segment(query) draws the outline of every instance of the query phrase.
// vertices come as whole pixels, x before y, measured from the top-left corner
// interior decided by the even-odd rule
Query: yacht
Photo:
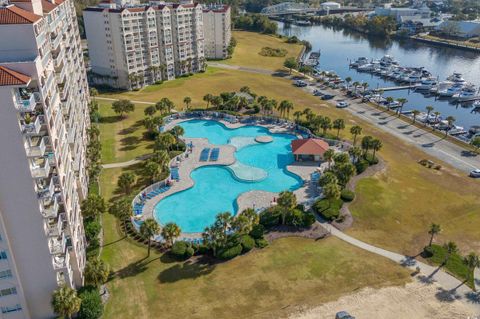
[[[450,87],[446,89],[439,91],[438,92],[439,96],[442,97],[451,97],[461,92],[464,86],[463,84],[459,83],[455,83]]]
[[[430,93],[436,94],[440,92],[441,91],[445,90],[452,86],[454,83],[450,81],[444,81],[440,82],[435,86],[430,89]]]
[[[405,76],[401,79],[403,82],[412,83],[418,83],[422,81],[422,76],[420,73],[414,72]]]
[[[466,83],[465,78],[464,80],[461,73],[454,72],[453,74],[448,77],[447,78],[448,81],[451,81],[455,83],[462,83],[462,84]]]
[[[475,86],[471,85],[467,86],[466,86],[458,93],[453,95],[453,98],[459,101],[465,101],[474,99],[479,97],[479,94],[478,94],[476,89]]]
[[[424,91],[432,89],[433,87],[437,85],[437,81],[435,78],[431,77],[424,79],[420,82],[420,83],[416,85],[415,89],[418,90],[422,90]]]
[[[369,60],[365,57],[360,57],[354,62],[350,63],[350,65],[352,68],[356,68],[365,64],[369,63]]]
[[[389,55],[385,55],[379,61],[382,66],[389,66],[393,64],[398,64],[398,63],[393,57]]]
[[[448,131],[449,135],[462,135],[467,133],[467,131],[463,128],[465,127],[453,125],[453,127]]]

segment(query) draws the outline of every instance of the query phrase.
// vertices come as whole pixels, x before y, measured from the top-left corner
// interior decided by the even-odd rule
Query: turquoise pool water
[[[200,167],[192,172],[191,176],[195,183],[193,187],[165,198],[156,205],[154,212],[155,218],[162,224],[169,222],[176,222],[184,232],[201,232],[214,221],[216,214],[227,211],[237,213],[236,199],[242,193],[254,190],[261,190],[273,192],[298,189],[302,184],[302,180],[297,176],[287,171],[286,166],[293,162],[294,158],[291,152],[290,143],[296,136],[285,134],[270,134],[267,129],[257,126],[247,126],[236,129],[229,129],[219,122],[203,120],[190,120],[180,124],[185,130],[185,137],[196,138],[208,138],[211,144],[228,144],[232,137],[254,137],[260,135],[270,135],[273,139],[272,143],[262,144],[256,144],[243,146],[235,152],[236,159],[243,164],[261,169],[267,172],[267,177],[259,181],[253,182],[240,181],[227,166],[214,166]]]

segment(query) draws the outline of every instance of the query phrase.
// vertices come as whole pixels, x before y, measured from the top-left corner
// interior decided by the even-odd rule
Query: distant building
[[[137,0],[105,0],[97,6],[85,9],[83,13],[88,44],[90,60],[93,74],[90,79],[94,84],[104,84],[117,88],[129,89],[136,88],[162,80],[170,80],[189,73],[194,73],[204,69],[204,45],[203,10],[200,4],[185,0],[175,4],[158,1],[152,1],[148,4],[139,5]]]
[[[232,35],[231,30],[231,8],[227,5],[207,5],[203,10],[204,41],[204,53],[206,58],[213,59],[223,59],[228,57],[228,47],[229,47]]]
[[[324,153],[329,149],[328,143],[321,139],[315,138],[310,138],[306,139],[302,139],[294,140],[291,143],[291,147],[296,161],[322,161]]]
[[[427,32],[435,30],[442,22],[440,19],[436,18],[430,19],[432,18],[422,18],[418,16],[401,16],[400,21],[401,25],[399,29],[400,31],[405,30],[409,34],[417,34],[423,32]]]
[[[467,39],[480,36],[480,21],[477,20],[473,21],[453,21],[449,20],[451,21],[446,21],[440,24],[436,29],[438,31],[450,36]]]
[[[382,7],[376,7],[374,14],[377,16],[390,16],[395,18],[398,23],[401,23],[401,17],[416,17],[424,19],[427,19],[431,17],[431,10],[425,5],[420,8],[395,8],[390,5],[392,4],[386,4]]]
[[[340,9],[342,5],[336,2],[334,2],[330,1],[328,2],[321,3],[321,8],[324,10],[331,10]]]

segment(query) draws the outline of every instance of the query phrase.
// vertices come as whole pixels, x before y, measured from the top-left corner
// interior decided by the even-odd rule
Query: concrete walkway
[[[151,157],[153,155],[151,154],[146,154],[129,161],[123,162],[114,163],[102,164],[102,168],[106,169],[113,168],[121,168],[130,166],[141,162]]]
[[[475,314],[480,314],[480,294],[474,292],[460,281],[437,267],[433,267],[422,262],[420,262],[411,257],[388,251],[366,243],[352,237],[342,232],[331,225],[325,222],[321,225],[328,230],[332,235],[344,241],[357,247],[378,255],[385,257],[397,263],[414,271],[419,267],[421,275],[419,278],[422,282],[429,283],[437,282],[438,284],[442,286],[442,290],[438,292],[438,298],[443,301],[460,300],[469,306]]]

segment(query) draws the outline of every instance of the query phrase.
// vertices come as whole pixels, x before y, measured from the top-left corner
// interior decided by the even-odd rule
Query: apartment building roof
[[[12,70],[4,66],[0,66],[0,86],[24,85],[27,85],[31,80],[32,79],[28,76],[23,74]]]
[[[29,24],[34,23],[41,19],[42,17],[26,10],[20,8],[14,5],[7,5],[9,6],[0,7],[0,25],[17,24]]]
[[[208,6],[204,7],[203,12],[209,12],[220,13],[224,13],[228,11],[230,7],[227,5],[216,5],[212,6]]]
[[[150,6],[148,5],[144,6],[140,6],[120,8],[116,8],[92,7],[88,7],[83,11],[100,12],[106,11],[108,12],[117,13],[121,13],[125,11],[132,12],[142,12],[146,11],[150,8],[154,9],[155,10],[162,10],[166,7],[176,9],[180,7],[185,8],[191,8],[196,7],[200,4],[199,3],[189,4],[179,4],[177,3],[172,5],[170,4]],[[111,2],[105,1],[102,2],[105,3],[109,3]]]

